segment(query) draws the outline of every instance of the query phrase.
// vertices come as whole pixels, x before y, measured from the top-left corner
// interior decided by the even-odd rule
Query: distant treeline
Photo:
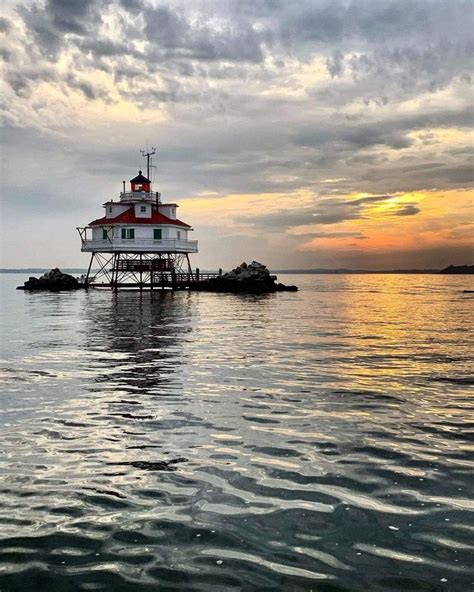
[[[272,270],[273,273],[309,274],[474,274],[474,265],[467,265],[457,266],[451,265],[443,269],[400,269],[378,270],[352,269],[348,269],[344,268],[340,269],[302,269]]]
[[[459,266],[451,265],[443,269],[401,269],[379,270],[349,269],[344,268],[338,269],[290,269],[272,270],[272,273],[305,274],[474,274],[474,265],[463,265]],[[48,272],[50,269],[44,268],[5,269],[0,269],[0,273],[30,273],[35,274]],[[84,268],[65,268],[61,271],[72,274],[82,274],[88,271]],[[206,273],[216,273],[216,270],[205,270]]]

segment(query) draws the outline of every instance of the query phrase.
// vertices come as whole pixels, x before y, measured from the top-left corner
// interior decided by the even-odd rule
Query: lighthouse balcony
[[[82,239],[81,252],[123,252],[150,253],[154,252],[159,253],[198,253],[198,241],[194,240],[172,239],[164,239],[158,240],[142,238],[130,239],[113,238],[104,240],[94,239]]]
[[[130,191],[126,192],[120,192],[120,202],[130,203],[149,202],[156,203],[160,203],[160,193],[152,191]]]

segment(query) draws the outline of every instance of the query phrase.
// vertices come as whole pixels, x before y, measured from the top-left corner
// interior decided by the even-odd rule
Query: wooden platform
[[[168,271],[152,271],[150,277],[150,281],[140,282],[94,283],[94,281],[89,282],[87,288],[122,289],[149,290],[156,290],[165,289],[178,290],[191,289],[202,281],[214,278],[220,277],[220,274],[214,273],[184,273],[174,274]],[[144,270],[135,269],[139,272]]]

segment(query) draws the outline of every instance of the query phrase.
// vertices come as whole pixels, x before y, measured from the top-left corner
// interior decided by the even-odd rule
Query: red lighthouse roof
[[[134,207],[132,207],[113,218],[102,217],[91,222],[88,226],[119,224],[136,224],[170,225],[179,226],[187,228],[191,228],[191,226],[177,219],[172,219],[155,210],[152,211],[152,216],[149,218],[136,217]]]

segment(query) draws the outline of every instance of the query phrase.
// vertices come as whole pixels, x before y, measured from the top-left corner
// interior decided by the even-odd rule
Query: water
[[[392,591],[471,590],[473,581],[472,458],[472,295],[461,292],[473,285],[467,276],[404,275],[282,276],[282,281],[299,284],[302,291],[257,297],[199,293],[154,294],[124,293],[24,293],[13,289],[25,279],[20,275],[2,275],[3,342],[0,456],[0,591],[5,592],[99,590],[114,591]]]

